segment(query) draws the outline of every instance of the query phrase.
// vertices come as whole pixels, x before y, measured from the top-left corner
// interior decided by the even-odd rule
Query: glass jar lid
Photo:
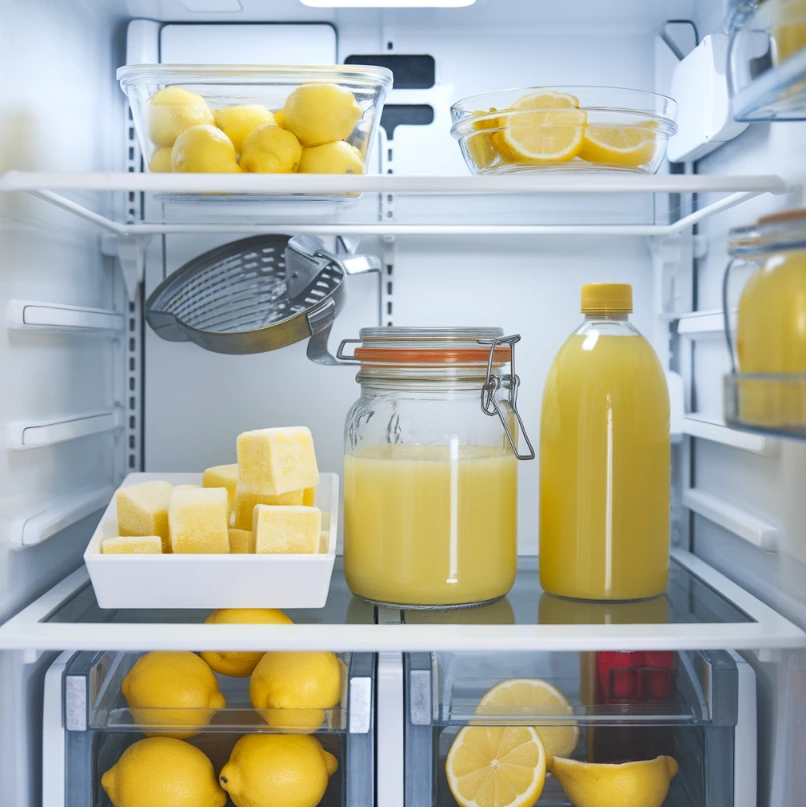
[[[377,327],[360,329],[358,340],[347,340],[341,344],[352,343],[357,345],[352,357],[364,367],[398,365],[432,367],[444,365],[485,367],[491,359],[491,347],[494,341],[503,337],[503,329],[478,327],[460,328]],[[511,357],[511,345],[496,345],[492,355],[492,363],[496,365],[508,363]]]
[[[759,218],[754,224],[730,230],[728,242],[729,255],[736,256],[761,255],[781,251],[806,249],[806,208],[777,213]]]

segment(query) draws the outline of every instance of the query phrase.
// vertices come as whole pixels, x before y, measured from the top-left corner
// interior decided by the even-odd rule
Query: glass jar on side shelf
[[[344,558],[347,583],[354,594],[378,604],[419,608],[460,607],[490,602],[506,595],[514,583],[517,563],[517,460],[535,457],[525,433],[528,452],[518,454],[518,437],[523,430],[516,408],[519,379],[514,370],[514,345],[520,338],[492,328],[362,328],[353,359],[360,367],[357,377],[362,394],[347,416],[345,436],[345,521]]]
[[[729,312],[728,287],[731,276],[743,267],[752,272],[743,289],[738,307],[734,356],[731,328],[726,323],[726,331],[734,372],[726,377],[725,400],[725,421],[733,427],[806,438],[806,209],[776,214],[759,219],[756,224],[731,230],[729,241],[731,260],[725,275],[723,310]]]

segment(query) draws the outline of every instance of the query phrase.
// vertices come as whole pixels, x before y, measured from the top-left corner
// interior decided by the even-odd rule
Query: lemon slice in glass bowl
[[[579,730],[575,721],[569,721],[566,716],[573,714],[573,708],[562,692],[551,684],[541,679],[513,679],[500,682],[486,693],[481,699],[476,709],[476,714],[482,715],[486,714],[504,717],[508,715],[518,716],[521,723],[525,715],[533,714],[548,716],[539,718],[541,725],[534,726],[540,737],[547,753],[552,756],[567,757],[575,750],[579,736]],[[552,724],[551,715],[557,715],[559,719]]]
[[[452,794],[460,807],[532,807],[541,795],[545,783],[546,754],[539,736],[532,727],[480,726],[469,726],[461,729],[451,747],[446,760],[446,777]]]
[[[513,161],[527,164],[569,162],[579,155],[583,145],[586,125],[586,113],[573,107],[528,110],[512,110],[517,113],[501,117],[507,127],[501,133],[500,141],[502,148]]]
[[[637,169],[652,162],[655,155],[657,143],[657,128],[649,124],[625,126],[590,125],[586,128],[583,145],[579,157],[587,162],[630,169]]]

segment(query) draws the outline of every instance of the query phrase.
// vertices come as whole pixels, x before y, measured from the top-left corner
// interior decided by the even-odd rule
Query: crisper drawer
[[[453,807],[462,800],[454,797],[446,769],[446,758],[464,726],[506,726],[567,727],[559,736],[566,749],[555,753],[581,762],[610,764],[628,761],[651,760],[663,755],[674,758],[679,769],[662,801],[664,807],[738,807],[755,803],[755,678],[751,667],[731,652],[683,652],[667,653],[558,652],[409,654],[405,658],[405,735],[406,807]],[[562,807],[617,803],[606,799],[568,798],[558,778],[547,772],[537,807]],[[469,793],[477,784],[460,784],[464,777],[473,775],[479,765],[465,754],[452,759],[452,787]],[[497,730],[482,733],[469,730],[457,742],[478,749],[477,743],[507,742]],[[604,769],[568,765],[577,773],[577,787],[596,791],[591,779]],[[550,700],[558,689],[562,696],[558,704],[536,706],[542,695],[528,705],[530,691],[546,692]],[[625,807],[660,803],[650,800],[645,802],[617,801]],[[525,678],[526,689],[500,684]],[[498,687],[491,704],[485,694]]]
[[[118,761],[127,748],[144,738],[145,726],[138,725],[120,690],[123,679],[142,654],[114,652],[63,654],[49,671],[45,686],[43,784],[43,803],[51,807],[112,807],[112,803],[101,784],[101,776]],[[324,807],[371,807],[374,793],[374,716],[375,658],[373,654],[337,654],[341,662],[342,688],[340,704],[324,712],[324,719],[313,735],[338,761],[338,769],[332,776],[320,804]],[[292,733],[291,725],[307,725],[311,711],[294,710],[275,711],[271,727],[250,704],[249,679],[216,675],[220,692],[226,699],[227,707],[213,711],[207,724],[191,726],[197,733],[182,739],[201,750],[212,763],[216,778],[227,761],[236,742],[245,735]],[[191,723],[198,723],[198,709],[151,710],[151,714],[162,712],[148,728],[151,737],[186,731]],[[181,713],[196,712],[188,719]]]

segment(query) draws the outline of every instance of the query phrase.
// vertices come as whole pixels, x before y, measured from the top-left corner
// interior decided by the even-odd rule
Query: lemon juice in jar
[[[517,375],[504,373],[504,366],[512,362],[513,345],[520,337],[504,337],[500,329],[438,329],[382,328],[362,330],[355,356],[361,366],[357,378],[363,390],[347,417],[345,457],[345,514],[344,569],[352,593],[375,603],[411,608],[440,608],[476,605],[502,598],[513,586],[517,569],[517,459],[533,459],[534,451],[522,455],[517,452]]]

